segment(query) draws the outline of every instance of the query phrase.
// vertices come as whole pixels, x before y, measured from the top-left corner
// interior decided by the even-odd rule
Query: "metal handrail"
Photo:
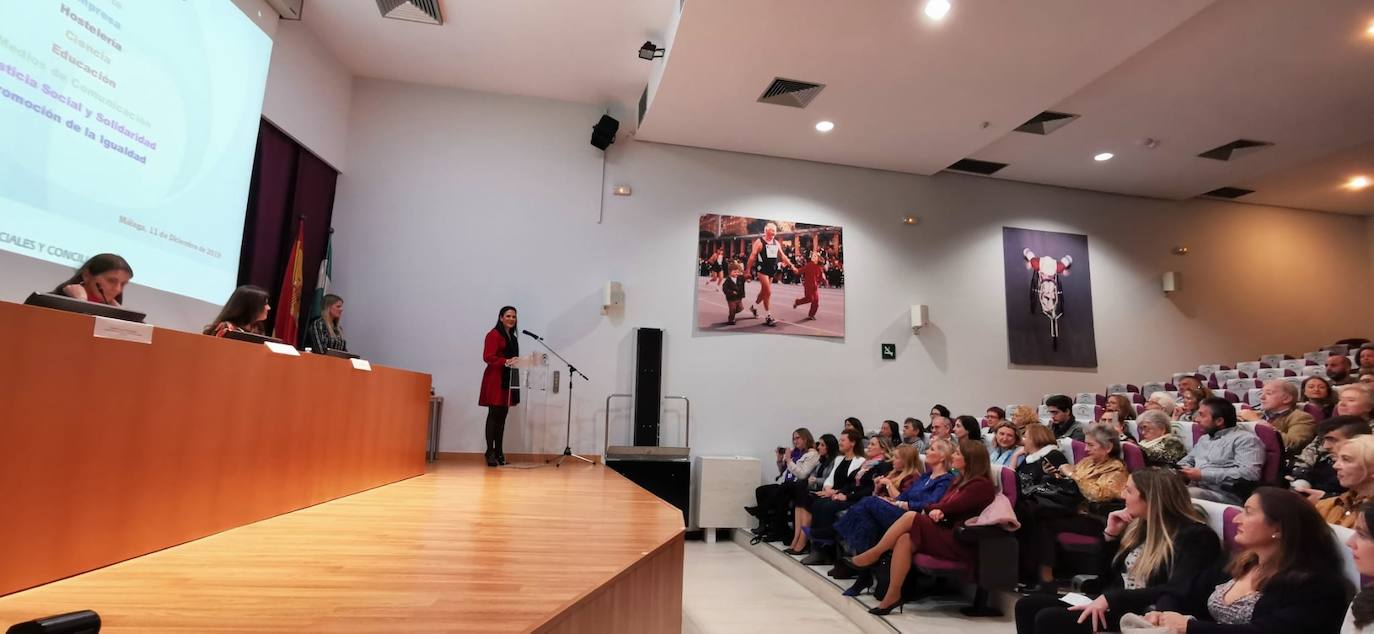
[[[605,441],[603,447],[603,452],[608,451],[610,446],[609,429],[609,424],[610,404],[612,399],[617,398],[632,398],[633,394],[612,394],[607,396],[605,403],[604,432]],[[684,447],[690,448],[690,399],[684,396],[676,396],[671,395],[661,397],[664,399],[678,399],[683,400],[686,404],[686,409],[684,429]]]
[[[605,416],[604,431],[605,443],[603,449],[603,458],[608,451],[610,446],[609,437],[609,425],[610,403],[612,399],[618,397],[631,398],[633,394],[611,394],[606,398],[605,409]]]
[[[684,447],[690,448],[690,400],[684,396],[664,396],[663,399],[679,399],[686,402],[686,419],[684,427]]]

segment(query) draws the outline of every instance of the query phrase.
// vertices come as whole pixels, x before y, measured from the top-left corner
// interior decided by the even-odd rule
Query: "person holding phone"
[[[133,276],[132,268],[124,258],[116,254],[102,253],[90,258],[78,269],[74,275],[56,287],[52,292],[77,299],[118,307],[122,305],[124,288]]]

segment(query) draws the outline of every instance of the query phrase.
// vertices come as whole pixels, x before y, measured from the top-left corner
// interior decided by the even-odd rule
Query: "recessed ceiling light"
[[[1369,25],[1366,31],[1366,35],[1374,36],[1374,21],[1372,21]]]
[[[950,0],[927,0],[924,9],[925,15],[931,19],[937,21],[943,20],[949,12],[951,8]]]
[[[819,132],[823,133],[827,133],[833,130],[835,126],[833,122],[826,120],[819,122],[815,124],[815,129]]]
[[[1093,157],[1095,161],[1102,162],[1110,160],[1114,157],[1114,154],[1109,152],[1104,152],[1097,154]]]
[[[1356,191],[1365,189],[1374,183],[1369,177],[1360,175],[1350,178],[1345,185],[1346,189],[1356,190]]]

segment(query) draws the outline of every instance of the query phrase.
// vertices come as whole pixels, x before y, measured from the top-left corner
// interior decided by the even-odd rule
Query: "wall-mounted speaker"
[[[594,125],[591,140],[592,145],[604,151],[614,142],[620,124],[618,120],[608,115],[602,115],[599,121]]]

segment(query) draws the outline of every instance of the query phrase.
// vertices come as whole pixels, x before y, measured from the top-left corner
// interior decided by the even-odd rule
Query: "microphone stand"
[[[547,350],[568,367],[568,399],[567,418],[565,434],[565,448],[560,456],[555,459],[546,460],[545,463],[553,462],[557,469],[567,458],[574,458],[590,464],[595,464],[594,461],[573,452],[570,445],[571,437],[571,417],[573,402],[573,391],[576,377],[580,375],[583,380],[589,380],[587,376],[575,367],[547,344],[543,338],[527,331],[521,331],[538,342]]]

